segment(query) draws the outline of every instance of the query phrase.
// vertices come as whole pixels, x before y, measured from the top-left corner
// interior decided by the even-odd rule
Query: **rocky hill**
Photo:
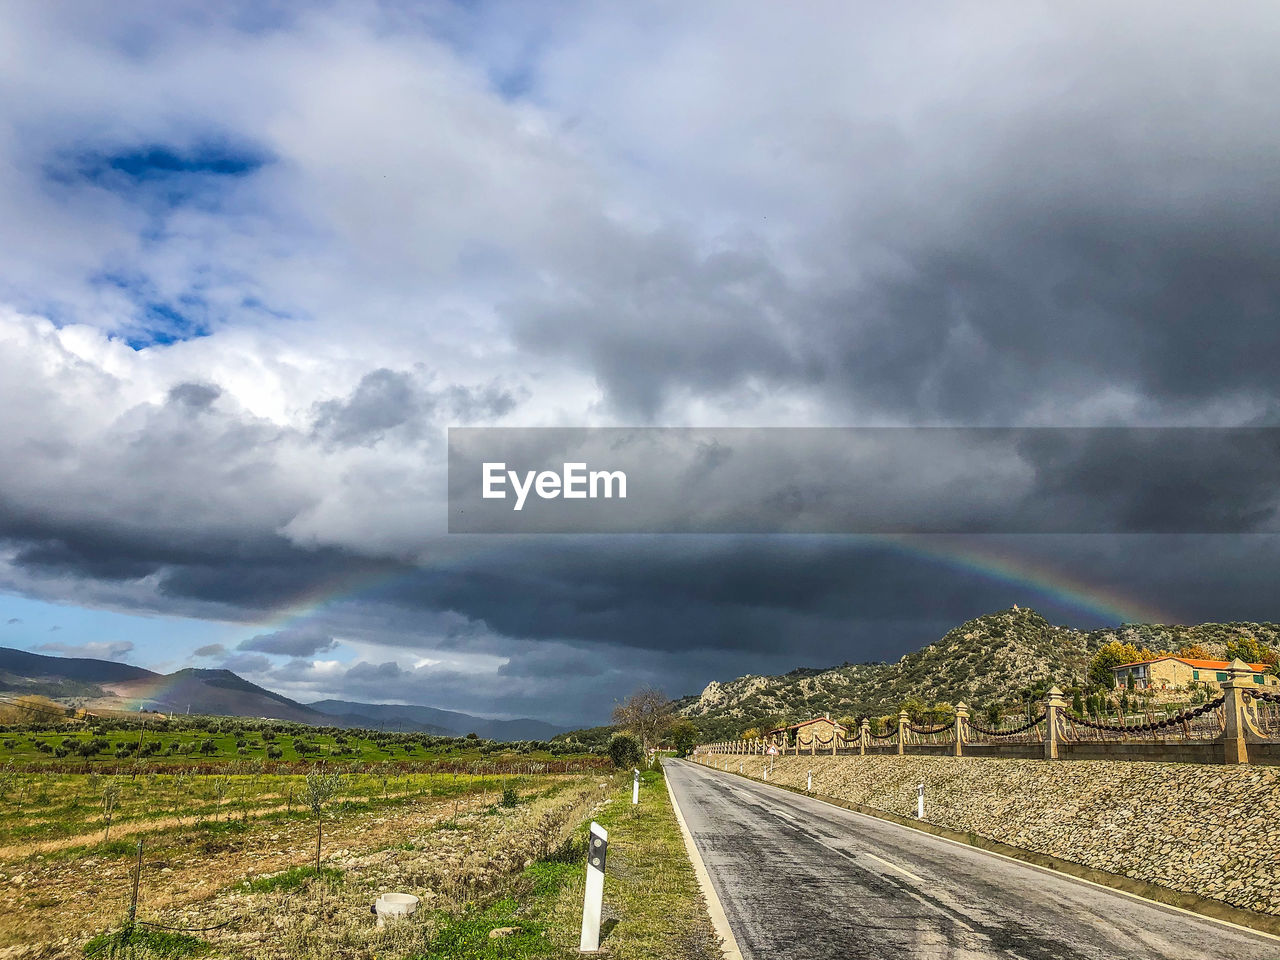
[[[1181,625],[1128,625],[1089,632],[1053,625],[1033,610],[1016,607],[973,619],[949,631],[941,639],[892,663],[846,664],[826,670],[800,670],[777,677],[749,676],[709,684],[700,695],[676,702],[678,711],[692,720],[709,737],[733,737],[752,726],[766,728],[822,714],[839,718],[896,713],[910,697],[927,704],[964,702],[976,706],[1019,700],[1023,695],[1039,696],[1053,682],[1065,690],[1085,682],[1090,659],[1104,644],[1116,640],[1155,650],[1178,650],[1198,644],[1207,657],[1224,658],[1226,643],[1247,634],[1274,647],[1280,639],[1280,625],[1249,623]]]

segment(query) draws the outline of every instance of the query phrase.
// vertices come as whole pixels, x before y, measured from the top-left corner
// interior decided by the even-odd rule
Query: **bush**
[[[505,807],[515,807],[518,802],[518,796],[516,790],[511,787],[505,787],[502,794],[501,805]]]
[[[609,738],[608,753],[615,767],[622,769],[638,765],[642,757],[642,751],[639,742],[633,736],[618,733]]]

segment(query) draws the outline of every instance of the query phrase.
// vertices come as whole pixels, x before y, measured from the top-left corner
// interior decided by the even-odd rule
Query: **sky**
[[[1280,542],[1273,533],[937,535],[465,535],[446,532],[447,427],[754,426],[1278,426],[1280,350],[1280,11],[1272,4],[949,2],[924,5],[852,3],[180,3],[119,4],[13,2],[0,11],[0,645],[63,655],[103,656],[162,670],[222,666],[291,697],[413,702],[493,716],[532,716],[568,725],[604,722],[614,702],[645,683],[677,696],[738,675],[900,657],[968,618],[1019,603],[1069,626],[1274,619]],[[1220,471],[1240,481],[1263,516],[1276,516],[1268,472],[1226,459]],[[1105,461],[1070,473],[1088,489],[1106,489]]]

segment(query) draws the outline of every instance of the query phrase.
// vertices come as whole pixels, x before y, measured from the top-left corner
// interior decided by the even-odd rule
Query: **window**
[[[1199,670],[1197,670],[1193,669],[1193,680],[1198,680],[1200,679],[1199,674]]]
[[[1228,675],[1226,672],[1218,671],[1216,674],[1216,679],[1219,681],[1224,681],[1228,679]]]
[[[1264,676],[1260,673],[1254,673],[1252,678],[1254,683],[1260,684],[1264,684]]]

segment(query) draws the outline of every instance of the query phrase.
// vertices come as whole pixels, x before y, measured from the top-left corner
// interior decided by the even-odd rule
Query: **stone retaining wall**
[[[866,756],[776,757],[770,780],[803,789],[808,771],[813,770],[813,791],[905,817],[915,817],[916,784],[926,785],[926,819],[934,824],[1112,873],[1225,902],[1238,907],[1280,916],[1280,768],[1269,766],[1233,766],[1105,760],[1038,760],[872,755]],[[747,774],[760,779],[767,758],[756,756],[717,756],[709,759],[736,772],[741,761]]]

